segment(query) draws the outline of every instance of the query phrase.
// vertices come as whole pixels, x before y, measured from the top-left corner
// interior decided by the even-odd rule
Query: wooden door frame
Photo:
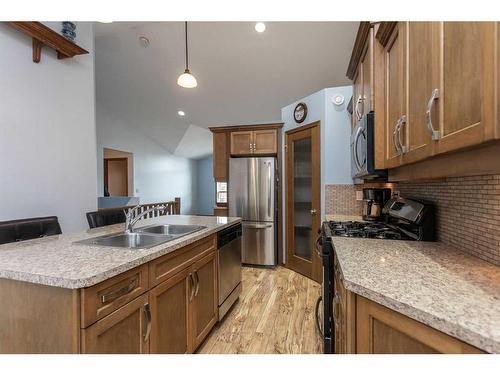
[[[321,133],[321,121],[316,121],[311,123],[285,132],[285,146],[286,150],[285,165],[285,170],[286,174],[285,181],[285,198],[286,202],[285,223],[285,253],[286,251],[285,267],[302,274],[307,277],[319,282],[321,281],[321,261],[314,248],[315,236],[315,225],[314,220],[319,221],[318,225],[321,224]],[[293,169],[293,162],[288,161],[292,157],[293,149],[290,145],[294,141],[290,139],[293,135],[309,130],[312,143],[312,161],[313,170],[312,187],[312,202],[317,201],[317,207],[310,207],[316,209],[316,214],[312,224],[311,261],[305,260],[303,261],[310,263],[310,269],[308,269],[302,264],[297,264],[293,256],[291,249],[293,242],[293,214],[294,210]],[[314,178],[314,174],[317,174],[317,178]]]
[[[126,163],[126,192],[125,196],[129,196],[129,175],[128,170],[129,166],[128,159],[127,157],[121,157],[117,158],[105,158],[103,159],[104,167],[104,187],[108,186],[108,191],[109,193],[108,176],[108,161],[125,161]]]

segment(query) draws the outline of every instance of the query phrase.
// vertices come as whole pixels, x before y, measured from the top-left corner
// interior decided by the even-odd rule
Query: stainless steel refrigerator
[[[254,265],[273,266],[277,264],[275,210],[276,192],[276,159],[272,157],[261,157],[257,158],[231,158],[229,164],[229,215],[233,217],[239,217],[243,218],[242,229],[242,263]]]

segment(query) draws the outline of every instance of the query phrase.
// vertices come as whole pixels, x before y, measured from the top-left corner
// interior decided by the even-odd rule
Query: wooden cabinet
[[[420,354],[443,353],[482,353],[482,351],[457,339],[368,299],[347,290],[344,285],[341,268],[334,253],[334,296],[333,300],[334,340],[336,354]]]
[[[253,150],[253,131],[237,131],[230,133],[230,145],[231,155],[247,155],[252,154]]]
[[[220,132],[216,133],[213,133],[213,172],[215,181],[228,181],[228,167],[229,147],[228,134],[224,132]]]
[[[193,286],[189,282],[189,269],[186,269],[167,280],[151,290],[149,294],[149,298],[151,307],[152,323],[150,345],[150,352],[156,354],[180,354],[189,353],[191,349],[189,341],[189,305],[188,296]]]
[[[114,306],[113,312],[108,304],[103,309],[106,315],[90,325],[82,329],[82,353],[148,353],[177,354],[194,352],[206,337],[217,321],[217,288],[216,237],[212,235],[150,262],[142,266],[89,288],[86,292],[86,298],[82,300],[82,309],[92,311],[86,301],[96,294],[114,296],[113,301],[127,302]],[[127,297],[139,292],[139,296],[132,300]],[[93,319],[97,314],[87,313],[88,317]],[[147,277],[149,272],[149,289]],[[87,320],[82,317],[82,323]]]
[[[190,296],[192,301],[190,306],[191,316],[192,336],[191,334],[192,346],[195,349],[200,345],[217,321],[217,281],[216,276],[217,272],[216,257],[214,252],[208,256],[195,263],[192,268],[192,272],[194,283],[194,292]]]
[[[446,353],[451,354],[482,353],[482,351],[461,341],[394,311],[361,296],[357,296],[356,313],[356,352],[366,354],[423,354]]]
[[[365,44],[361,59],[362,83],[362,100],[361,104],[360,113],[364,116],[373,110],[374,97],[373,93],[374,81],[373,67],[374,69],[373,56],[373,29],[374,28],[370,27],[369,34]]]
[[[378,30],[377,38],[384,47],[384,94],[380,96],[384,102],[382,127],[376,126],[376,132],[385,132],[385,167],[394,168],[426,159],[436,155],[460,150],[499,138],[497,119],[495,119],[495,82],[492,78],[498,69],[495,57],[498,34],[498,25],[490,22],[383,22]]]
[[[442,56],[440,71],[442,83],[438,104],[440,108],[442,123],[435,127],[439,132],[436,143],[437,153],[443,153],[482,143],[495,137],[494,111],[495,104],[495,83],[493,78],[498,72],[498,65],[495,67],[495,50],[496,46],[495,37],[495,23],[489,22],[441,22]]]
[[[386,74],[385,81],[385,89],[384,101],[386,105],[385,122],[386,148],[386,167],[391,168],[402,164],[402,155],[405,151],[402,142],[406,129],[406,85],[405,76],[406,60],[405,56],[406,46],[406,30],[405,23],[401,22],[396,24],[390,36],[386,46],[384,57],[385,70]]]
[[[231,145],[230,147],[232,156],[250,155],[268,155],[277,153],[277,129],[270,129],[268,130],[236,131],[230,133],[230,141]]]
[[[144,294],[136,299],[115,311],[87,328],[82,330],[82,353],[93,354],[140,354],[149,352],[149,338],[151,330],[151,317],[148,300],[148,295]]]
[[[438,22],[407,22],[406,26],[407,34],[407,63],[408,73],[407,77],[408,95],[407,120],[404,126],[405,134],[403,141],[404,152],[403,159],[404,164],[424,159],[434,154],[434,145],[427,127],[427,109],[429,101],[435,89],[439,88],[439,71],[438,73],[440,39]],[[439,113],[436,109],[430,114],[433,122],[437,125],[439,124]]]

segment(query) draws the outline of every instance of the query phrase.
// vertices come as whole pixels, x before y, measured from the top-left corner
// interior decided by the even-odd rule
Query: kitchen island
[[[483,352],[500,353],[500,267],[459,251],[445,244],[437,242],[406,241],[332,237],[335,253],[334,265],[335,295],[336,347],[340,353],[478,353]]]
[[[151,248],[131,249],[79,244],[74,242],[125,230],[123,224],[104,227],[80,233],[59,235],[0,246],[0,298],[2,305],[0,312],[0,353],[193,353],[217,321],[217,293],[216,232],[240,222],[239,218],[174,215],[141,220],[136,229],[156,224],[202,225],[206,228]]]

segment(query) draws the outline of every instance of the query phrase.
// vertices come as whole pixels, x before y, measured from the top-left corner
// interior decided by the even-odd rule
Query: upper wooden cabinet
[[[224,132],[220,132],[216,133],[213,133],[213,167],[214,179],[217,181],[227,181],[228,175],[228,167],[229,149],[229,145],[228,134]]]
[[[349,65],[347,75],[353,82],[353,96],[352,100],[353,106],[353,112],[352,117],[353,127],[356,126],[358,121],[367,113],[373,110],[374,102],[374,95],[373,91],[374,85],[374,62],[373,58],[374,44],[374,34],[372,26],[369,22],[361,22],[358,31],[353,51]]]
[[[382,22],[375,36],[384,48],[383,61],[385,78],[382,98],[384,106],[380,116],[376,115],[376,132],[385,132],[385,168],[393,168],[423,160],[436,155],[460,150],[499,138],[497,120],[495,116],[495,91],[498,84],[494,79],[498,69],[495,57],[498,34],[498,25],[491,22]],[[381,118],[384,126],[379,126]]]
[[[232,156],[249,155],[262,155],[277,154],[277,129],[271,129],[269,130],[239,131],[231,132],[230,139],[230,148]]]

